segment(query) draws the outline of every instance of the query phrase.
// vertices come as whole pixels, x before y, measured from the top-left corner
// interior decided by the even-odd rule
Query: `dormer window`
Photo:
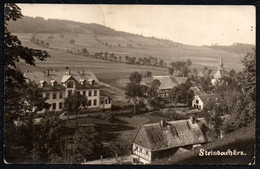
[[[74,88],[74,82],[72,81],[68,81],[67,84],[67,88]]]
[[[88,82],[90,85],[93,85],[95,81],[94,79],[89,79]]]
[[[55,86],[57,82],[55,80],[51,80],[50,83],[53,87]]]
[[[47,83],[46,81],[40,81],[40,85],[41,87],[45,87]]]
[[[81,85],[84,85],[86,82],[86,80],[82,79],[79,81]]]

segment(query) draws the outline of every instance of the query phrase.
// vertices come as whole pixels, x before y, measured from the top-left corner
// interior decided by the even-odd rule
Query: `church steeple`
[[[223,65],[223,60],[224,59],[220,58],[219,67],[219,69],[223,69],[224,63]]]

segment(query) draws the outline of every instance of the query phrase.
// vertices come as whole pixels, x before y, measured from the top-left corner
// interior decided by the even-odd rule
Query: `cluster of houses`
[[[188,151],[200,146],[210,141],[201,130],[202,124],[207,125],[204,118],[196,119],[196,121],[192,116],[190,119],[166,122],[162,120],[162,122],[142,125],[135,136],[132,143],[132,155],[134,164],[148,164],[157,159]],[[36,83],[41,94],[51,106],[50,111],[62,111],[64,107],[64,102],[66,98],[72,95],[72,93],[77,92],[88,97],[88,109],[93,110],[100,110],[111,109],[112,101],[110,97],[103,94],[100,88],[99,81],[92,72],[86,72],[83,70],[72,72],[70,69],[65,72],[57,71],[51,71],[47,70],[44,72],[32,72],[26,71],[24,74],[28,81]],[[158,96],[162,98],[167,98],[172,88],[187,81],[187,77],[161,76],[153,76],[150,78],[144,78],[141,83],[145,85],[149,86],[153,80],[160,80],[160,86],[158,90]],[[219,94],[208,94],[203,92],[199,87],[195,86],[190,88],[194,93],[194,98],[191,106],[202,111],[207,103],[221,104],[223,100]],[[224,75],[225,77],[225,72],[222,59],[220,59],[219,68],[215,74],[211,82],[214,85],[219,82]],[[200,72],[197,76],[204,76],[204,74]],[[44,110],[37,113],[44,113]]]
[[[210,138],[207,138],[205,133],[203,133],[202,128],[203,125],[207,126],[209,125],[204,118],[195,118],[191,116],[190,119],[174,121],[167,122],[162,120],[158,123],[146,124],[141,126],[133,140],[132,145],[132,154],[133,164],[149,164],[157,159],[168,157],[173,155],[175,156],[181,153],[186,152],[202,145],[210,141]],[[207,94],[197,86],[195,86],[190,88],[194,93],[194,98],[191,106],[199,110],[203,110],[205,106],[210,103],[214,104],[219,105],[224,101],[222,97],[218,94]],[[160,85],[158,93],[159,97],[163,98],[167,98],[171,89],[174,87],[187,81],[187,78],[183,77],[163,76],[153,76],[152,79],[145,79],[143,83],[145,85],[149,85],[151,81],[156,79],[160,81],[161,85]],[[227,74],[223,66],[223,62],[220,57],[220,62],[219,67],[213,77],[211,81],[212,84],[215,85],[220,82],[223,77],[227,75]],[[201,72],[196,76],[201,77],[205,75]]]
[[[112,103],[112,99],[108,96],[102,93],[100,89],[99,81],[96,77],[92,72],[86,72],[83,70],[73,72],[70,70],[65,71],[67,72],[45,70],[47,71],[41,72],[33,72],[25,71],[24,75],[28,82],[32,82],[38,85],[38,90],[43,98],[46,98],[46,102],[50,104],[51,106],[49,110],[52,111],[62,111],[64,107],[65,98],[69,97],[71,95],[75,92],[79,93],[86,96],[88,100],[88,110],[100,110],[111,109]],[[36,113],[43,113],[47,110],[43,110]]]

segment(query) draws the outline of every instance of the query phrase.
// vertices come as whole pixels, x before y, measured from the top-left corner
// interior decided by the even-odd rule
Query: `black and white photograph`
[[[256,141],[256,12],[255,6],[245,5],[174,5],[72,4],[6,3],[4,7],[4,101],[3,160],[5,164],[70,164],[93,165],[255,165]]]

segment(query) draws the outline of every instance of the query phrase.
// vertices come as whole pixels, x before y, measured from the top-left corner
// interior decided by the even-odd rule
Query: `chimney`
[[[68,69],[67,74],[70,75],[71,74],[70,69]]]
[[[48,68],[45,72],[46,76],[49,76],[49,71]]]
[[[190,116],[190,118],[191,124],[195,124],[195,118],[192,116]]]

